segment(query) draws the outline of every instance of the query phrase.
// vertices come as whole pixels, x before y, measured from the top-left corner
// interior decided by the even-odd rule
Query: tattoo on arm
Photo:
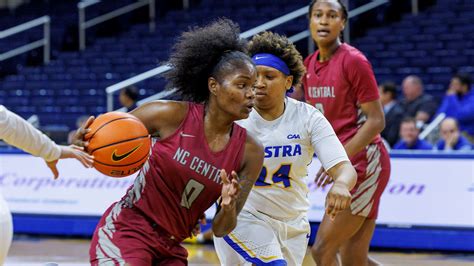
[[[240,181],[239,182],[241,189],[237,202],[236,207],[237,213],[240,213],[252,188],[253,188],[254,183],[250,180],[249,180],[248,176],[244,175],[243,175],[239,177]]]

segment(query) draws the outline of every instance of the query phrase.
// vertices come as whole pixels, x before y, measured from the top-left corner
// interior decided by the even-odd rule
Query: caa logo
[[[291,134],[287,136],[287,139],[300,139],[300,135],[298,134]]]

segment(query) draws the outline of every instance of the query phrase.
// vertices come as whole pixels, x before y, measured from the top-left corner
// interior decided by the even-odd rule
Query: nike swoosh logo
[[[125,153],[121,155],[118,155],[116,154],[117,150],[114,150],[114,151],[112,155],[112,160],[117,162],[122,160],[126,158],[138,149],[140,148],[142,144],[140,144],[128,152]]]
[[[258,60],[263,58],[267,58],[264,56],[256,56],[255,59]]]
[[[196,137],[194,135],[186,134],[182,132],[179,134],[184,137]]]

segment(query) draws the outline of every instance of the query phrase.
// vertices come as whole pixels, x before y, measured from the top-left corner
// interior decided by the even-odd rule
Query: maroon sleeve
[[[379,99],[379,93],[377,83],[370,63],[365,56],[360,53],[351,53],[351,55],[347,57],[345,67],[349,82],[351,83],[351,87],[355,90],[355,95],[359,104],[365,103]]]

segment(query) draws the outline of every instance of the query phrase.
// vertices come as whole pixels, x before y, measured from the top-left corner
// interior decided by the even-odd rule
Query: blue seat
[[[396,69],[395,73],[400,74],[410,75],[415,74],[419,74],[423,73],[423,72],[422,68],[418,67],[401,67]]]
[[[421,42],[416,44],[416,49],[421,50],[434,50],[443,48],[443,43],[441,42]]]
[[[426,70],[426,72],[430,74],[447,73],[452,73],[453,71],[454,70],[450,67],[428,67]]]
[[[436,50],[432,52],[432,55],[442,57],[450,57],[457,56],[459,53],[459,51],[451,49],[442,49],[440,50]]]
[[[428,55],[427,51],[421,50],[410,50],[406,51],[402,51],[401,54],[401,55],[406,58],[419,57],[423,57]]]

